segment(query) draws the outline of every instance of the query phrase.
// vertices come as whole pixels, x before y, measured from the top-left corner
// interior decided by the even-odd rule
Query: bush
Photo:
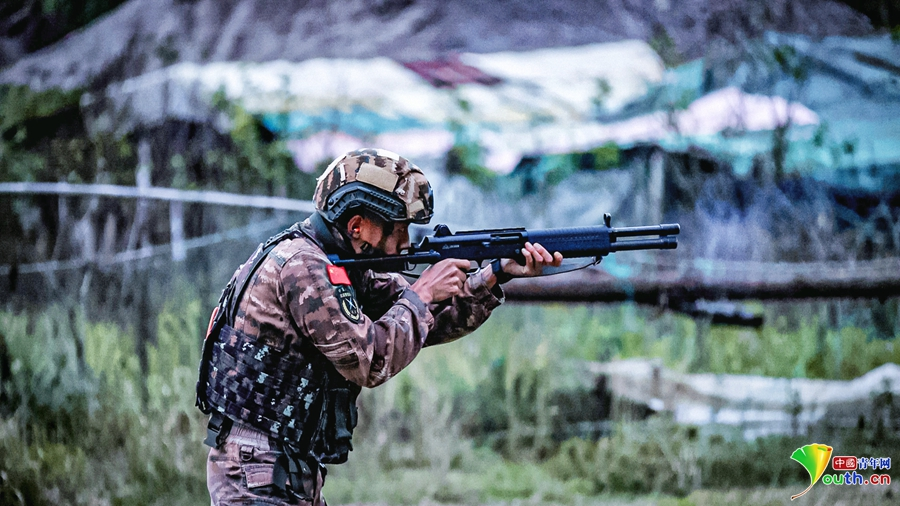
[[[99,500],[135,504],[195,504],[205,502],[205,448],[201,443],[205,430],[201,414],[193,406],[193,393],[199,349],[184,338],[186,332],[198,337],[199,301],[185,305],[168,307],[159,315],[159,343],[147,346],[150,357],[148,371],[141,373],[136,356],[133,336],[111,324],[89,324],[84,338],[84,364],[66,357],[77,357],[74,334],[68,330],[68,312],[54,306],[29,323],[29,316],[1,313],[0,319],[12,364],[13,380],[1,385],[11,402],[5,407],[11,414],[0,426],[0,504],[84,504]]]
[[[544,467],[555,477],[563,481],[586,484],[588,494],[605,493],[623,493],[638,494],[655,493],[683,496],[700,489],[737,489],[753,487],[802,487],[808,485],[809,476],[804,468],[789,458],[795,450],[815,440],[831,445],[843,455],[873,456],[897,458],[900,439],[895,435],[886,437],[875,428],[857,431],[819,431],[815,434],[796,436],[771,436],[748,441],[736,433],[728,435],[715,428],[700,428],[678,425],[665,416],[656,416],[644,421],[620,423],[611,436],[597,440],[571,439],[563,443],[555,455],[546,461]]]

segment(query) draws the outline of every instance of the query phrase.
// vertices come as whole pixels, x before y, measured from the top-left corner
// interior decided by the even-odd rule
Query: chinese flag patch
[[[331,283],[336,286],[339,285],[351,285],[349,277],[344,267],[341,267],[332,265],[328,265],[327,268],[328,276]]]

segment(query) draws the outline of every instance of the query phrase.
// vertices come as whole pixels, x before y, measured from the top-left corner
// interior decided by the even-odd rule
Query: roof
[[[458,55],[454,54],[446,58],[434,60],[425,60],[402,63],[405,67],[417,73],[424,79],[437,88],[454,88],[462,84],[474,84],[493,85],[501,83],[501,79],[490,75],[474,67],[465,64],[460,61]]]
[[[758,156],[772,153],[774,131],[784,132],[786,143],[784,167],[836,184],[871,189],[897,184],[900,156],[900,49],[886,36],[859,38],[836,37],[815,41],[799,36],[770,34],[747,53],[726,87],[714,90],[704,89],[707,62],[699,59],[673,69],[665,69],[657,54],[644,42],[632,41],[516,52],[463,53],[444,59],[401,63],[388,58],[349,59],[321,58],[298,62],[178,64],[111,85],[101,95],[85,98],[86,105],[96,104],[102,120],[94,125],[126,131],[140,124],[172,118],[219,122],[221,116],[209,103],[218,91],[259,116],[267,127],[293,146],[304,170],[312,170],[309,155],[297,152],[305,139],[348,136],[368,145],[399,137],[420,147],[428,156],[445,154],[448,140],[473,142],[482,147],[483,165],[499,173],[510,173],[523,157],[584,151],[612,142],[624,148],[650,144],[672,151],[687,151],[696,147],[731,165],[738,175],[748,174]],[[780,51],[803,63],[800,78],[780,67],[773,55]]]

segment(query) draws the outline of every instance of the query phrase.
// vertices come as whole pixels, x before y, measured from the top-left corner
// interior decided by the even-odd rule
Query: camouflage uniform
[[[452,341],[469,333],[482,324],[503,299],[499,284],[490,290],[479,272],[469,276],[461,293],[448,302],[425,305],[404,278],[397,273],[349,272],[350,292],[335,276],[327,255],[350,249],[345,239],[317,213],[299,225],[303,235],[278,243],[250,280],[235,317],[234,328],[252,337],[258,345],[302,363],[304,344],[312,343],[344,378],[359,386],[374,387],[396,375],[412,361],[423,347]],[[326,468],[319,466],[312,502],[297,501],[273,488],[273,464],[280,454],[269,435],[246,423],[236,423],[222,448],[210,450],[208,462],[208,485],[213,505],[241,503],[255,499],[264,504],[323,504],[320,491]]]

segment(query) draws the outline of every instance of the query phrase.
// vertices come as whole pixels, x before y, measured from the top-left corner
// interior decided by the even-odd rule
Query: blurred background
[[[309,215],[315,179],[333,157],[361,146],[383,147],[410,158],[424,169],[435,189],[437,222],[453,229],[600,225],[609,212],[614,226],[681,223],[678,250],[616,253],[586,271],[506,284],[507,301],[473,336],[423,352],[405,372],[360,397],[361,418],[349,464],[331,467],[324,493],[330,504],[784,504],[809,485],[809,475],[790,455],[806,443],[829,444],[836,454],[899,459],[900,441],[900,4],[894,0],[599,0],[501,1],[375,0],[319,1],[221,0],[5,0],[0,12],[0,504],[206,504],[204,418],[192,404],[200,346],[210,311],[234,269],[268,236]],[[818,483],[801,501],[810,504],[896,504],[900,485],[836,487]]]

